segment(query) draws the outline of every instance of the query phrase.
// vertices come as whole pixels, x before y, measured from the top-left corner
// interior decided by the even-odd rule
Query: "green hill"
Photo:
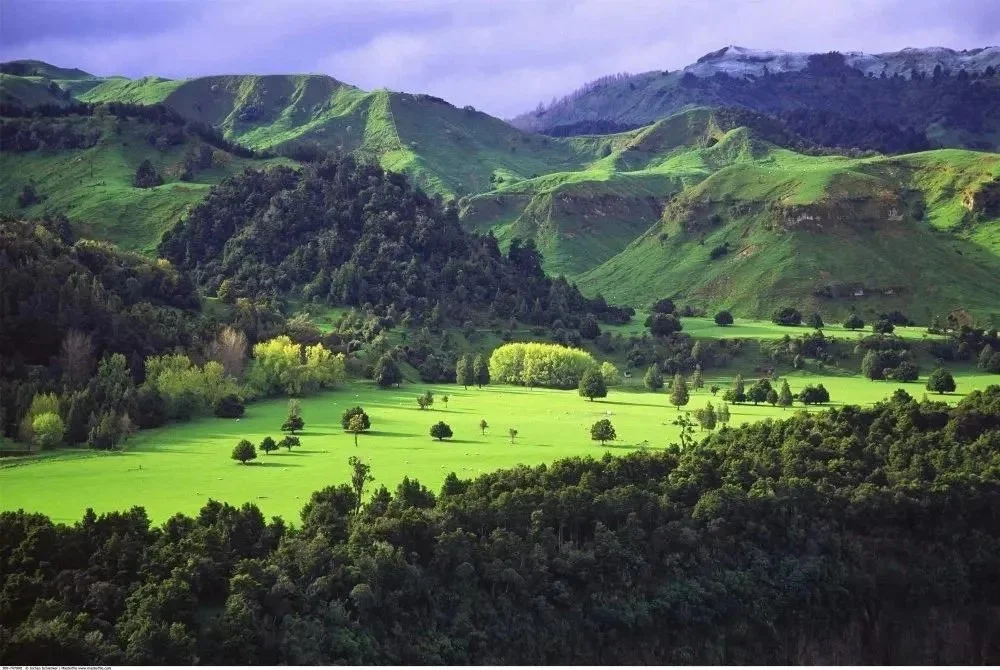
[[[772,146],[753,161],[733,162],[682,193],[665,208],[662,220],[611,260],[577,278],[582,289],[602,293],[611,301],[642,305],[664,296],[712,309],[726,308],[745,316],[767,316],[777,307],[786,304],[831,315],[899,309],[920,321],[960,307],[1000,323],[1000,294],[995,285],[1000,272],[1000,213],[985,204],[982,194],[994,191],[1000,172],[1000,155],[958,150],[941,150],[906,156],[859,159],[806,156]]]
[[[5,138],[13,125],[24,124],[38,131],[40,127],[50,128],[47,147],[15,152],[7,146],[0,154],[0,172],[6,176],[0,183],[0,210],[27,216],[39,216],[48,212],[65,214],[74,224],[79,234],[96,239],[113,241],[124,249],[154,251],[163,232],[175,224],[191,206],[203,200],[211,186],[251,165],[287,162],[283,159],[264,161],[242,158],[220,148],[206,145],[204,140],[181,127],[135,119],[119,120],[114,116],[98,117],[71,116],[37,120],[0,119]],[[153,188],[135,188],[132,182],[138,165],[148,159],[165,182]],[[181,179],[188,156],[205,145],[211,164],[198,170],[186,180]],[[17,201],[25,184],[32,184],[39,200],[24,207]],[[60,145],[52,137],[63,137]]]

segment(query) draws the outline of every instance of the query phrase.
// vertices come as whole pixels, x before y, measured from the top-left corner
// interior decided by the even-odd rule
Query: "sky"
[[[962,49],[1000,44],[1000,0],[0,0],[0,60],[33,58],[102,75],[188,77],[212,74],[323,73],[368,90],[377,88],[426,93],[507,118],[572,91],[588,81],[610,73],[676,69],[726,45],[793,51],[891,51],[907,47],[940,46]]]

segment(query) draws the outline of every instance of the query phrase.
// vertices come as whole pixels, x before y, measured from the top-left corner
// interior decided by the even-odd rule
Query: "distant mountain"
[[[815,54],[757,50],[730,46],[706,55],[679,71],[603,77],[551,105],[518,116],[510,122],[521,129],[557,135],[589,133],[602,126],[618,129],[640,126],[694,105],[742,107],[784,118],[801,134],[821,144],[886,152],[912,151],[935,146],[996,150],[1000,145],[1000,46],[960,52],[942,48],[910,49],[886,54],[840,53]]]

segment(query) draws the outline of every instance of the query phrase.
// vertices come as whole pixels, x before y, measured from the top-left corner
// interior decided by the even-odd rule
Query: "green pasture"
[[[143,505],[154,521],[162,521],[178,512],[193,514],[211,498],[235,504],[254,502],[269,516],[276,515],[297,523],[300,509],[315,489],[348,481],[347,457],[357,454],[371,463],[376,482],[392,488],[405,476],[416,478],[436,492],[450,471],[464,478],[520,463],[537,464],[571,456],[593,456],[639,448],[660,448],[677,440],[678,428],[671,423],[678,415],[664,392],[654,394],[634,389],[612,389],[606,399],[591,402],[570,391],[498,386],[467,390],[453,385],[409,384],[398,390],[379,391],[367,383],[353,383],[340,390],[301,399],[305,427],[301,448],[264,455],[245,467],[229,458],[237,440],[247,438],[257,444],[267,434],[278,440],[287,400],[271,400],[252,404],[242,420],[208,418],[138,433],[119,454],[66,449],[33,458],[0,460],[0,508],[43,512],[58,521],[73,522],[90,506],[100,513]],[[836,404],[876,402],[901,385],[918,398],[924,394],[923,382],[911,384],[867,381],[857,376],[834,376],[797,372],[787,377],[794,393],[808,383],[824,383]],[[372,431],[359,437],[358,448],[338,423],[343,410],[360,403],[372,417]],[[789,415],[794,411],[762,406],[731,406],[733,424]],[[939,397],[956,403],[966,392],[998,382],[998,377],[957,371],[958,393]],[[589,438],[589,426],[602,417],[611,419],[619,439],[603,447]],[[732,381],[708,373],[704,390],[694,392],[686,409],[693,410],[713,399],[707,387]],[[441,442],[429,438],[429,426],[442,419],[452,427],[455,438]],[[431,410],[419,411],[414,397],[428,389],[435,391],[436,400]],[[491,425],[484,437],[477,426],[483,417]],[[520,431],[513,445],[507,433],[512,427]],[[440,397],[451,397],[446,409]]]

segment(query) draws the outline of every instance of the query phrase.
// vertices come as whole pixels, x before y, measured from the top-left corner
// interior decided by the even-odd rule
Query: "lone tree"
[[[475,381],[476,385],[480,388],[490,384],[491,380],[488,362],[487,358],[482,354],[478,354],[474,360],[473,368]]]
[[[872,324],[872,329],[875,334],[891,334],[895,328],[894,324],[889,319],[879,319]]]
[[[240,462],[245,465],[247,461],[256,459],[257,456],[255,447],[249,440],[243,439],[237,443],[233,450],[231,458]]]
[[[449,425],[442,421],[440,421],[430,427],[430,436],[440,441],[446,438],[450,438],[453,436],[453,432]]]
[[[680,407],[688,404],[689,400],[689,394],[686,381],[682,375],[678,372],[675,376],[671,385],[670,394],[670,403],[676,407],[679,411]]]
[[[343,414],[341,420],[341,425],[344,430],[348,430],[352,419],[355,416],[361,416],[365,430],[369,429],[371,425],[369,416],[366,413],[363,408],[359,406],[355,406],[346,410]]]
[[[133,186],[140,188],[148,188],[158,186],[163,184],[163,179],[157,172],[151,163],[148,159],[144,159],[138,167],[133,178]]]
[[[793,402],[793,397],[788,384],[787,380],[783,380],[782,385],[777,397],[777,405],[784,408],[792,406]]]
[[[719,409],[717,413],[717,418],[718,422],[725,426],[730,422],[730,412],[728,404],[723,403]]]
[[[607,396],[607,388],[604,378],[599,369],[595,368],[591,368],[584,373],[581,378],[579,384],[579,395],[586,397],[592,401],[597,397],[603,398]]]
[[[301,443],[298,437],[292,436],[286,436],[278,442],[278,448],[286,448],[287,451],[291,451],[291,448],[301,446]]]
[[[479,426],[481,430],[483,436],[485,436],[486,432],[486,430],[490,427],[485,419],[481,419],[480,423],[479,421]]]
[[[724,327],[732,325],[734,321],[732,314],[726,310],[722,310],[715,314],[714,319],[715,323],[720,326]]]
[[[353,433],[355,446],[356,448],[358,445],[358,435],[361,433],[366,431],[370,426],[370,421],[365,413],[353,415],[348,422],[347,431]]]
[[[852,330],[857,330],[863,328],[865,324],[863,320],[856,314],[852,313],[845,321],[843,325],[845,329]]]
[[[645,387],[654,392],[663,388],[664,382],[662,375],[659,370],[658,366],[654,364],[649,367],[643,379]]]
[[[716,427],[717,421],[717,414],[712,404],[709,400],[705,407],[695,411],[695,418],[701,426],[701,428],[711,431]]]
[[[601,442],[602,446],[608,441],[612,441],[616,439],[616,431],[609,419],[604,418],[599,420],[592,425],[590,432],[592,440]]]
[[[691,381],[691,386],[696,390],[701,390],[704,386],[704,382],[702,373],[700,365],[697,365]]]
[[[273,438],[267,435],[262,441],[259,446],[260,450],[264,452],[266,456],[272,451],[278,450],[277,444]]]
[[[442,402],[444,403],[446,410],[448,405],[449,397],[448,395],[443,395],[442,398]]]
[[[808,319],[808,325],[813,328],[818,329],[824,328],[824,322],[821,316],[818,312],[814,312]]]
[[[956,389],[956,384],[954,379],[950,372],[943,368],[937,368],[929,377],[926,386],[927,390],[941,394],[954,392]]]
[[[305,424],[301,416],[301,408],[298,400],[293,399],[289,401],[287,415],[285,422],[281,425],[281,430],[285,432],[290,432],[293,434],[297,431],[303,429]]]
[[[513,445],[515,440],[518,435],[518,430],[514,428],[509,428],[508,432],[510,437],[511,443]]]
[[[376,384],[381,388],[389,388],[398,385],[402,380],[402,374],[397,364],[390,354],[386,353],[381,356],[375,365],[373,377]]]
[[[474,360],[467,355],[462,355],[458,360],[456,364],[456,383],[467,389],[469,385],[475,383]]]
[[[374,478],[371,474],[371,466],[354,455],[348,459],[348,463],[352,470],[351,479],[351,485],[355,495],[355,515],[359,512],[362,504],[364,489],[367,483],[373,482]]]
[[[433,405],[434,396],[432,392],[428,390],[422,395],[417,397],[417,403],[420,409],[424,410]]]

